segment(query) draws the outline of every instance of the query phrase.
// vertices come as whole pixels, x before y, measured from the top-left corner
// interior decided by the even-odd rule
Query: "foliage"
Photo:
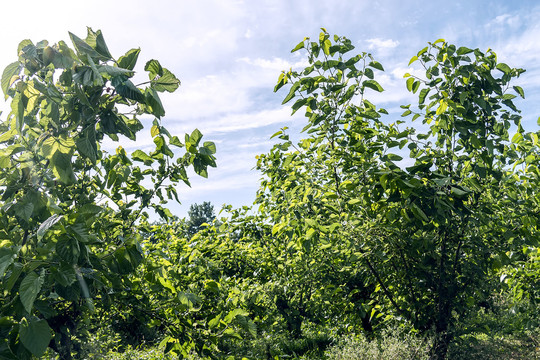
[[[186,224],[187,226],[187,236],[191,237],[203,228],[204,224],[211,224],[215,218],[214,207],[210,202],[205,201],[201,204],[192,204],[188,212],[188,216],[189,218]]]
[[[393,328],[394,332],[385,332],[376,340],[370,341],[363,335],[354,337],[352,336],[343,337],[325,352],[326,358],[330,360],[377,360],[375,359],[396,360],[404,359],[411,360],[416,360],[429,359],[429,352],[430,344],[429,340],[410,333],[401,335],[399,330]]]
[[[368,53],[350,55],[354,47],[349,39],[321,32],[317,41],[306,38],[292,50],[307,52],[308,67],[300,71],[291,70],[281,73],[275,90],[291,85],[283,103],[292,102],[292,112],[303,111],[307,120],[304,139],[294,143],[286,128],[274,134],[279,140],[268,153],[258,156],[257,168],[263,176],[256,200],[257,209],[227,207],[228,217],[216,220],[211,203],[192,204],[188,219],[177,219],[163,205],[169,200],[178,200],[177,184],[190,184],[185,171],[192,166],[197,174],[207,177],[207,166],[215,166],[215,144],[201,141],[203,135],[196,129],[181,142],[161,125],[164,110],[158,93],[176,90],[180,82],[155,59],[144,66],[150,80],[136,86],[133,82],[139,49],[132,49],[115,61],[100,34],[89,29],[85,40],[69,34],[74,45],[21,42],[18,61],[5,68],[0,84],[13,109],[0,127],[0,359],[30,359],[36,356],[127,358],[163,357],[194,358],[442,358],[475,353],[479,344],[492,344],[512,332],[528,357],[539,337],[532,331],[528,342],[516,336],[535,329],[538,309],[539,133],[525,133],[514,100],[525,93],[510,81],[524,72],[499,62],[494,52],[455,46],[437,39],[410,60],[422,69],[405,75],[405,87],[418,97],[418,105],[403,105],[403,120],[386,120],[387,111],[367,100],[371,93],[384,91],[376,78],[385,68]],[[129,153],[120,146],[111,155],[102,147],[103,139],[135,139],[145,116],[155,117],[149,132],[155,146],[152,151],[140,149]],[[164,221],[149,223],[147,209],[160,214]],[[512,343],[500,347],[513,350]]]
[[[175,91],[181,82],[156,60],[147,61],[145,68],[149,80],[137,85],[132,82],[140,49],[132,49],[118,59],[113,58],[100,31],[89,30],[85,40],[70,33],[74,50],[62,41],[52,46],[45,40],[35,44],[28,40],[22,41],[17,49],[19,58],[3,71],[1,83],[3,92],[11,102],[11,113],[0,125],[0,279],[0,356],[4,359],[29,359],[32,355],[41,356],[49,345],[65,360],[76,354],[85,336],[84,324],[90,322],[94,313],[106,310],[112,304],[124,301],[124,296],[138,288],[139,284],[129,277],[145,258],[140,245],[140,235],[134,228],[140,220],[146,218],[145,209],[151,208],[166,219],[172,214],[161,205],[170,199],[178,200],[176,186],[180,181],[190,185],[185,170],[191,166],[202,176],[207,176],[206,166],[215,166],[214,143],[200,144],[201,134],[197,129],[182,142],[162,127],[161,120],[165,113],[158,93]],[[136,139],[136,134],[143,129],[140,116],[155,117],[150,132],[155,148],[151,151],[136,150],[129,155],[120,145],[111,155],[101,145],[106,136],[116,142],[121,138]],[[180,158],[171,147],[187,149]]]
[[[317,43],[305,38],[293,51],[305,49],[310,66],[299,72],[290,70],[281,74],[276,89],[292,84],[284,103],[298,97],[292,106],[293,113],[303,108],[308,122],[304,129],[309,137],[294,145],[284,131],[275,134],[282,140],[268,154],[260,156],[258,166],[265,176],[257,200],[272,225],[272,246],[277,244],[294,259],[285,266],[283,276],[292,287],[312,281],[326,281],[339,287],[324,266],[339,261],[333,274],[341,269],[354,269],[363,280],[355,291],[368,290],[362,297],[362,308],[371,307],[370,322],[379,315],[393,315],[410,322],[422,332],[434,328],[436,334],[432,354],[434,359],[443,359],[452,336],[454,323],[477,303],[483,301],[492,290],[493,271],[510,262],[507,253],[527,244],[538,245],[538,197],[534,189],[538,176],[538,134],[524,132],[511,90],[523,97],[523,89],[508,84],[524,71],[497,62],[495,53],[456,47],[439,39],[422,50],[410,61],[422,64],[425,78],[405,74],[407,90],[419,94],[418,107],[404,106],[403,118],[421,119],[425,133],[404,125],[404,120],[385,124],[380,116],[388,113],[365,99],[369,90],[384,91],[373,75],[384,68],[367,53],[344,58],[353,47],[348,39],[335,36],[333,43],[324,28]],[[294,296],[313,304],[318,287],[295,288]],[[350,268],[342,260],[350,260]]]

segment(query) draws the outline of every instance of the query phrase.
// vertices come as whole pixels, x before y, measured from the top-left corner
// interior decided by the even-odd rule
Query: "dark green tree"
[[[494,52],[455,46],[439,39],[422,50],[410,61],[420,63],[424,77],[407,75],[406,88],[419,96],[418,106],[404,105],[403,117],[421,121],[423,126],[415,127],[402,120],[382,121],[387,112],[366,99],[370,89],[381,93],[383,89],[375,79],[375,72],[384,68],[368,54],[344,55],[354,48],[347,38],[330,36],[324,29],[317,42],[306,38],[293,51],[305,49],[309,66],[300,71],[289,71],[281,73],[276,90],[289,83],[291,87],[283,103],[294,99],[293,112],[303,110],[307,119],[306,137],[295,145],[284,130],[276,134],[282,141],[269,153],[259,157],[258,167],[265,176],[257,201],[273,227],[267,246],[282,254],[282,266],[276,266],[299,291],[290,296],[289,304],[316,298],[319,287],[301,287],[303,283],[318,283],[328,273],[320,263],[345,261],[368,285],[361,284],[356,291],[371,289],[364,300],[370,304],[371,320],[384,315],[405,320],[421,331],[435,331],[432,359],[444,359],[460,320],[492,291],[496,271],[510,260],[506,254],[527,245],[538,245],[538,197],[534,187],[538,185],[538,133],[525,133],[521,125],[521,116],[513,101],[516,96],[524,96],[523,89],[509,83],[525,71],[498,62]],[[325,257],[318,256],[321,249],[327,249]]]
[[[180,84],[179,80],[156,60],[149,60],[144,67],[149,80],[137,85],[132,82],[140,49],[133,49],[117,59],[111,55],[101,32],[88,28],[87,38],[82,39],[70,33],[73,49],[62,41],[53,45],[44,40],[35,44],[29,40],[22,41],[17,50],[18,59],[4,70],[1,79],[2,92],[11,103],[11,111],[0,124],[0,355],[4,359],[28,359],[41,356],[50,346],[65,360],[77,354],[77,339],[85,338],[82,320],[91,321],[93,314],[105,311],[114,303],[124,301],[125,295],[136,290],[141,283],[130,277],[144,259],[138,224],[147,218],[145,209],[151,208],[165,218],[172,216],[162,204],[178,199],[176,187],[180,182],[189,183],[185,170],[192,166],[199,175],[207,176],[207,166],[215,166],[215,145],[210,142],[200,143],[202,135],[198,130],[186,135],[184,142],[169,133],[161,122],[165,113],[159,93],[176,91]],[[122,136],[134,140],[143,127],[139,119],[142,115],[155,117],[149,132],[155,146],[151,151],[136,150],[130,154],[120,145],[113,153],[106,152],[101,145],[106,136],[117,142]]]
[[[188,219],[186,223],[187,229],[186,229],[188,237],[190,238],[203,228],[203,224],[212,224],[215,218],[214,206],[210,202],[206,201],[201,204],[192,204],[188,212]]]

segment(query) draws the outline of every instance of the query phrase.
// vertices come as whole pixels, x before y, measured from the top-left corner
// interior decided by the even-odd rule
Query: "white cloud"
[[[374,39],[369,39],[365,41],[369,44],[367,48],[371,50],[376,49],[391,49],[396,47],[399,45],[399,41],[390,39],[372,38]]]

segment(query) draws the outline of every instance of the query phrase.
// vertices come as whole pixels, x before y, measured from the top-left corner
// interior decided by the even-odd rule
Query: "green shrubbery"
[[[419,97],[417,106],[403,105],[402,121],[385,120],[386,111],[368,100],[369,93],[384,91],[374,76],[385,68],[368,53],[349,55],[354,48],[350,39],[329,35],[324,28],[316,42],[306,38],[292,51],[305,50],[309,65],[305,69],[282,72],[275,90],[291,85],[283,103],[293,100],[292,110],[306,112],[305,138],[294,143],[285,128],[273,135],[279,139],[269,152],[258,157],[257,168],[263,176],[255,202],[257,209],[227,207],[228,216],[205,226],[213,217],[211,204],[192,208],[193,221],[172,222],[173,216],[162,204],[177,197],[175,184],[188,181],[186,171],[190,166],[203,177],[214,163],[215,144],[201,141],[202,135],[197,129],[180,141],[160,124],[164,113],[158,92],[176,90],[180,81],[153,59],[146,64],[149,81],[137,86],[131,82],[139,50],[133,49],[115,61],[100,34],[89,29],[86,40],[70,34],[75,48],[22,41],[18,59],[2,75],[2,89],[12,102],[12,111],[0,126],[0,360],[29,359],[46,354],[58,358],[147,359],[178,358],[247,359],[414,359],[534,357],[538,347],[538,257],[540,192],[539,133],[525,133],[514,99],[524,96],[523,88],[509,84],[524,71],[498,62],[495,52],[454,46],[438,39],[416,54],[409,64],[420,63],[422,76],[406,74],[405,88]],[[120,135],[133,139],[143,126],[136,116],[156,116],[150,131],[155,147],[150,153],[138,149],[129,155],[121,146],[111,155],[100,148],[105,136],[117,141]],[[148,224],[147,207],[162,216],[165,222]],[[405,120],[422,122],[417,127]]]

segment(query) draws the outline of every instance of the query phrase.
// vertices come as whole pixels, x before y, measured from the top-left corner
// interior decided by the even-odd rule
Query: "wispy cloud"
[[[368,43],[368,49],[372,50],[375,49],[391,49],[396,47],[399,45],[399,41],[390,39],[373,38],[375,39],[369,39],[365,41]]]

